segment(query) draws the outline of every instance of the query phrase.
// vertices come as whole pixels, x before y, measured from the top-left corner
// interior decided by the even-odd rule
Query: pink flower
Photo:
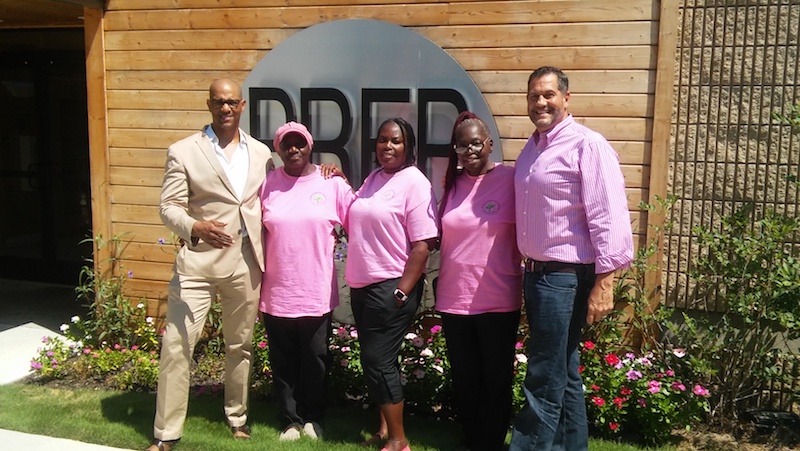
[[[349,337],[349,334],[347,330],[343,327],[339,327],[337,331],[338,338],[345,339]]]
[[[641,372],[637,370],[632,369],[628,371],[626,375],[628,380],[630,381],[634,381],[638,380],[642,378],[642,374]]]
[[[660,390],[661,384],[660,382],[655,380],[651,380],[648,384],[648,390],[649,392],[654,394],[659,392]]]
[[[595,391],[599,391],[600,389],[600,387],[594,384],[590,386],[591,390]]]
[[[261,349],[262,349],[266,348],[267,344],[265,341],[261,341],[258,343],[258,347]]]
[[[413,346],[417,347],[418,348],[423,346],[424,344],[424,342],[422,338],[417,336],[413,338],[412,341]]]
[[[622,405],[627,399],[617,397],[612,400],[612,404],[613,403],[619,408],[617,409],[622,409]]]
[[[639,398],[637,401],[640,406],[642,407],[646,407],[647,403],[646,402],[643,398]]]
[[[672,377],[676,374],[675,373],[672,369],[668,369],[666,372],[666,375],[670,377]]]
[[[341,366],[343,367],[347,367],[348,365],[348,361],[346,359],[342,359],[340,362]]]
[[[132,351],[136,351],[139,348],[138,345],[133,345],[131,348]]]
[[[420,379],[424,378],[425,374],[426,374],[424,370],[420,368],[416,368],[412,373],[415,378]]]
[[[677,381],[676,381],[671,384],[671,388],[674,390],[682,392],[686,390],[686,389],[685,385]]]
[[[686,354],[684,349],[682,348],[677,348],[673,350],[673,355],[674,355],[679,358],[683,358],[685,355]]]
[[[116,344],[112,347],[116,350],[118,350],[122,347],[118,344]]]
[[[40,363],[36,361],[31,361],[30,364],[31,368],[34,369],[41,369],[42,367],[41,363]]]
[[[605,400],[602,398],[597,396],[593,396],[591,399],[591,400],[595,405],[600,406],[606,405],[605,404]]]
[[[617,431],[619,427],[619,424],[614,422],[610,423],[609,424],[609,428],[613,431]]]
[[[350,351],[352,349],[348,346],[343,346],[341,349],[341,351],[346,353]]]
[[[439,333],[442,329],[442,326],[440,325],[433,325],[435,326],[431,327],[430,332],[431,334],[435,334]]]
[[[516,342],[515,346],[515,350],[516,349],[518,350],[523,348],[523,344],[520,342]]]
[[[350,331],[350,336],[353,338],[358,338],[358,334],[357,330],[354,329]]]
[[[620,394],[622,394],[624,396],[630,395],[631,394],[631,390],[628,387],[624,386],[620,388]]]
[[[588,350],[591,350],[595,348],[595,344],[594,343],[590,341],[586,341],[585,343],[584,341],[584,348]]]
[[[708,390],[702,386],[698,384],[699,385],[695,385],[693,389],[693,393],[698,396],[709,396],[710,394]]]
[[[83,350],[83,354],[87,355],[91,353],[91,349],[90,348],[86,348],[84,349]]]

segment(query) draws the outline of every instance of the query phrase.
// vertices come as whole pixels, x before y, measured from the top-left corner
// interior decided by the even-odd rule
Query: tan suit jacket
[[[242,257],[241,248],[235,245],[220,250],[190,235],[194,222],[214,220],[226,223],[225,231],[233,236],[236,243],[242,239],[243,227],[247,230],[253,252],[262,272],[264,268],[264,254],[262,240],[261,208],[258,194],[267,172],[273,168],[271,153],[268,147],[248,134],[244,134],[249,155],[249,169],[242,198],[238,198],[220,163],[204,127],[202,131],[196,133],[173,144],[168,148],[166,165],[160,201],[160,216],[167,228],[186,242],[178,252],[175,269],[177,274],[213,278],[224,278],[231,275]]]

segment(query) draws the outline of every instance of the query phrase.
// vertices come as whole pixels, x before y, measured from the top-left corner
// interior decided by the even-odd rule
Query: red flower
[[[601,388],[597,385],[594,384],[590,386],[590,389],[594,391],[599,391],[600,389]]]
[[[585,366],[584,365],[580,365],[578,369],[579,374],[582,374],[585,368]]]
[[[624,386],[620,388],[620,394],[626,396],[631,394],[631,390],[628,387]]]
[[[622,404],[628,399],[624,398],[621,398],[617,397],[612,400],[612,404],[613,402],[616,406],[617,404],[618,409],[622,409]]]
[[[619,424],[617,423],[611,422],[613,423],[609,423],[609,428],[613,431],[617,431],[619,427]]]
[[[590,341],[586,341],[585,343],[584,341],[584,348],[588,350],[591,350],[595,348],[595,344],[594,343]]]
[[[621,360],[614,354],[608,354],[605,358],[605,359],[608,364],[613,366],[618,364]]]
[[[605,405],[605,402],[603,398],[597,396],[593,396],[591,399],[594,404],[598,406],[602,406]]]

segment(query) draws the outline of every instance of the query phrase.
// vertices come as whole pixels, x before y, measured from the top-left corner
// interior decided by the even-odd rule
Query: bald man
[[[153,443],[146,451],[170,451],[181,437],[187,410],[191,358],[213,301],[219,294],[222,305],[222,320],[226,347],[224,413],[234,439],[249,439],[250,431],[246,423],[253,329],[257,313],[264,262],[261,215],[258,192],[273,164],[269,148],[239,128],[239,121],[246,104],[239,83],[221,78],[210,85],[207,105],[213,121],[200,131],[171,145],[168,150],[160,202],[160,216],[165,225],[185,242],[178,252],[169,289],[165,334],[162,343]]]

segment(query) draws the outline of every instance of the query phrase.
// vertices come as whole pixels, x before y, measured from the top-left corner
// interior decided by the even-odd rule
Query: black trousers
[[[264,314],[264,324],[267,334],[275,389],[282,416],[288,425],[301,425],[310,421],[321,423],[326,408],[327,384],[331,358],[329,348],[332,312],[320,317],[285,318]]]
[[[520,311],[504,313],[489,313],[474,315],[458,315],[442,313],[442,322],[451,369],[456,415],[462,427],[467,445],[470,449],[491,451],[503,449],[504,440],[510,426],[512,406],[513,367]]]
[[[359,338],[362,366],[370,398],[378,405],[398,403],[404,399],[398,358],[403,339],[413,321],[422,295],[424,280],[423,276],[408,295],[408,299],[403,306],[398,307],[393,292],[397,286],[399,278],[375,283],[362,288],[351,288],[351,304]]]

